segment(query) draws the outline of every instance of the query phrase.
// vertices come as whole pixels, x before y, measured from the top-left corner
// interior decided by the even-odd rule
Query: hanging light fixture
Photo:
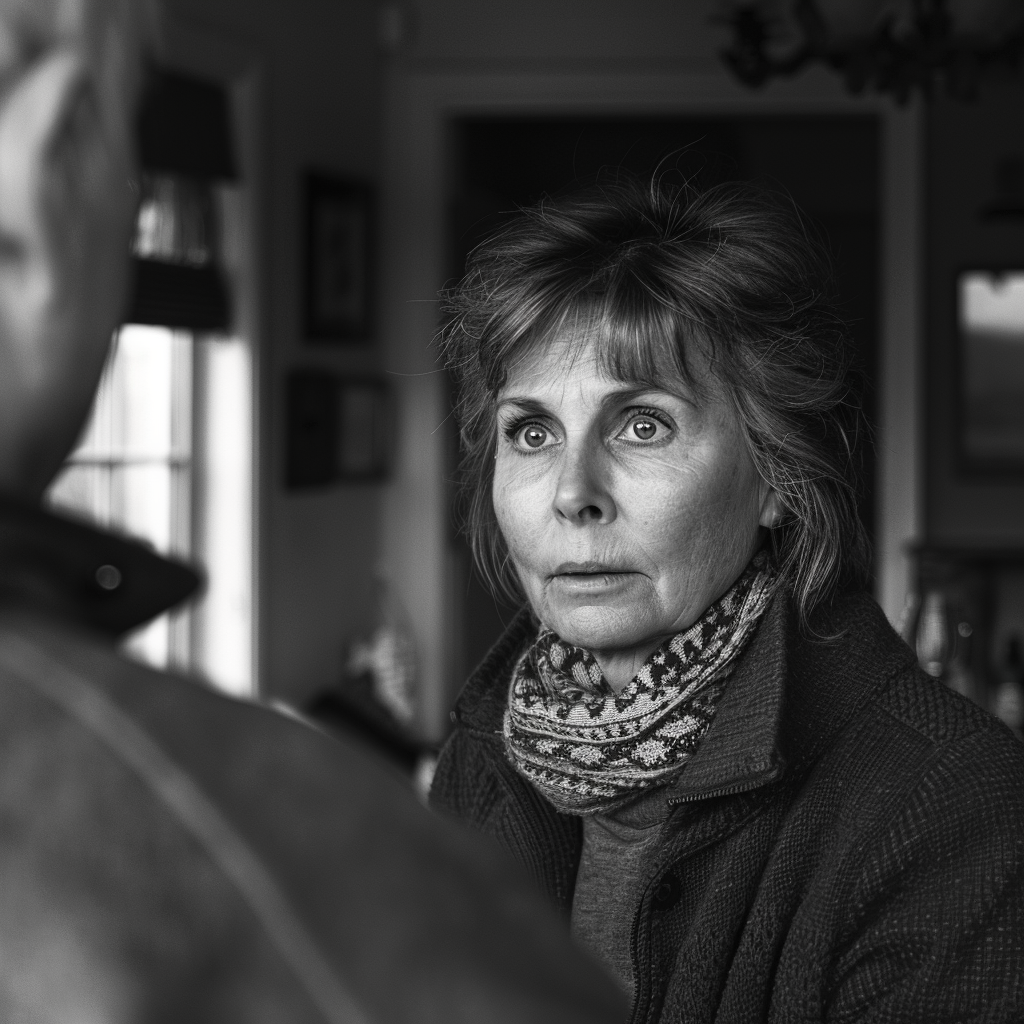
[[[723,59],[741,81],[754,88],[773,78],[792,75],[814,62],[826,64],[842,76],[849,91],[858,94],[869,90],[891,95],[902,104],[917,90],[928,98],[941,91],[957,99],[973,99],[982,78],[996,71],[1016,72],[1024,54],[1024,4],[1019,0],[797,0],[782,15],[770,0],[737,4],[723,20],[732,28],[732,44],[722,52]]]

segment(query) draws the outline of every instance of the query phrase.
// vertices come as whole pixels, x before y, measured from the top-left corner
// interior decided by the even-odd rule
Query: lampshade
[[[231,292],[218,260],[218,207],[213,193],[217,183],[237,181],[238,173],[234,150],[229,97],[224,85],[164,70],[153,74],[140,114],[137,134],[142,168],[140,204],[133,247],[135,276],[127,322],[210,332],[227,331],[231,325]]]
[[[222,84],[161,69],[153,75],[140,111],[138,134],[141,164],[147,170],[214,180],[235,180],[237,176],[228,93]]]

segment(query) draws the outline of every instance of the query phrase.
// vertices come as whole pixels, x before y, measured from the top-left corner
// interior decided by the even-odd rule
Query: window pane
[[[134,657],[156,667],[166,667],[170,662],[170,616],[165,614],[126,636],[123,642],[124,651]]]
[[[122,330],[119,341],[119,368],[124,380],[118,390],[118,407],[115,414],[117,434],[115,441],[120,454],[135,459],[149,458],[166,459],[172,454],[171,403],[173,333],[159,328],[129,326]]]
[[[54,507],[106,524],[111,521],[110,467],[100,465],[66,464],[51,486],[47,498]]]
[[[959,309],[963,366],[961,378],[963,423],[962,445],[964,454],[978,466],[1024,467],[1024,270],[997,275],[978,271],[962,274],[960,280]]]
[[[126,532],[146,539],[165,555],[171,552],[172,523],[171,466],[167,462],[119,465],[112,470],[112,489],[115,524]]]
[[[197,378],[202,382],[197,391],[196,479],[205,496],[196,518],[195,554],[207,572],[207,588],[196,615],[194,641],[197,667],[227,691],[240,695],[252,692],[252,621],[251,532],[252,510],[251,361],[247,345],[239,339],[203,338],[196,342]]]
[[[47,496],[52,505],[145,540],[162,553],[190,557],[191,489],[192,336],[164,328],[128,325],[117,332],[91,414],[80,441]],[[126,650],[156,665],[189,664],[187,624],[163,616],[126,640]]]

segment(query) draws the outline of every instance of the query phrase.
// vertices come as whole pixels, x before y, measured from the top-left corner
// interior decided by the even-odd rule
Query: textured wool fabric
[[[518,772],[564,813],[589,814],[619,806],[644,790],[663,784],[681,770],[706,733],[729,674],[767,606],[773,584],[764,553],[759,553],[728,592],[712,604],[692,626],[667,640],[647,658],[633,679],[617,694],[609,687],[593,654],[563,640],[544,626],[513,668],[503,727],[507,756]]]
[[[630,939],[636,984],[632,1021],[698,1024],[884,1024],[1020,1024],[1024,1008],[1024,747],[997,720],[920,672],[913,656],[866,594],[840,598],[811,621],[812,635],[801,634],[787,596],[777,592],[722,698],[708,734],[681,774],[667,788],[671,810],[638,893]],[[510,767],[504,755],[501,729],[508,678],[535,628],[526,612],[517,619],[468,683],[455,709],[456,727],[442,755],[431,792],[432,804],[490,834],[524,865],[555,906],[570,912],[582,842],[581,818],[559,813]]]

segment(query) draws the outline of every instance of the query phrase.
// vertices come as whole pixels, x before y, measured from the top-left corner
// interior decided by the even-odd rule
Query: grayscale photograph
[[[1024,1020],[1024,3],[1008,0],[0,0],[0,1024],[1022,1024]]]

